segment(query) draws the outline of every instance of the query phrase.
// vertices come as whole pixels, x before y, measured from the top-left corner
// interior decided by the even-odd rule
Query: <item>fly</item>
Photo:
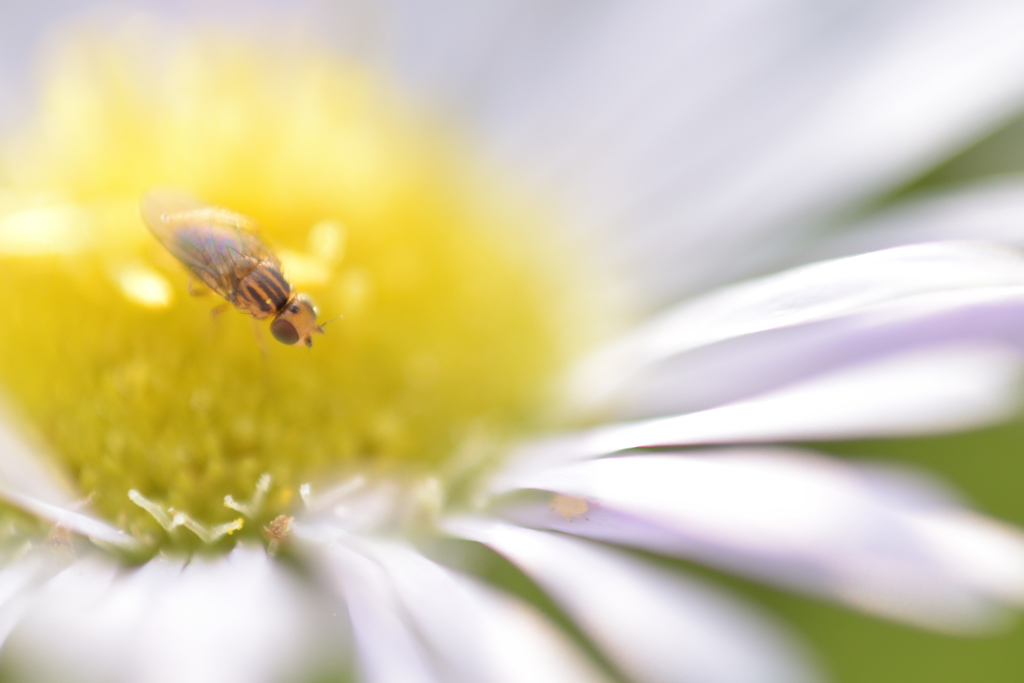
[[[297,293],[282,274],[280,260],[258,236],[258,227],[252,219],[222,208],[210,206],[185,193],[169,190],[152,190],[141,199],[141,211],[143,220],[160,243],[200,281],[240,310],[258,320],[273,318],[269,330],[277,341],[288,345],[303,344],[312,347],[312,334],[323,334],[324,329],[316,323],[317,310],[307,295]]]

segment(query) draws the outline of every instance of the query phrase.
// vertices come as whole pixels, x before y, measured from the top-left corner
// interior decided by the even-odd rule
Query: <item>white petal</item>
[[[653,683],[685,680],[694,683],[748,683],[765,682],[793,683],[817,679],[794,645],[783,635],[780,627],[702,584],[617,552],[554,534],[530,530],[487,520],[459,519],[444,525],[451,533],[487,544],[519,566],[551,595],[624,673],[633,680]]]
[[[735,338],[672,357],[649,366],[616,389],[614,415],[619,419],[633,419],[692,412],[774,390],[826,373],[873,362],[895,354],[917,353],[933,347],[974,346],[1024,350],[1019,322],[1024,319],[1024,288],[1008,287],[925,294],[880,305],[852,315],[791,327],[778,328]]]
[[[588,683],[606,680],[562,634],[532,608],[435,564],[414,550],[397,543],[352,536],[341,530],[332,535],[305,525],[296,526],[298,536],[310,542],[306,549],[348,605],[364,681],[442,681],[446,683],[515,683],[542,680]]]
[[[0,497],[6,498],[11,493],[16,493],[24,498],[31,498],[54,505],[66,505],[74,500],[74,488],[51,463],[46,455],[28,445],[25,440],[16,434],[7,418],[0,422]]]
[[[133,537],[100,520],[65,507],[46,503],[18,492],[0,488],[0,498],[42,519],[50,521],[75,533],[86,537],[101,544],[108,544],[129,552],[144,550],[144,544]]]
[[[589,458],[636,448],[711,444],[839,440],[861,438],[895,437],[948,432],[994,423],[1012,416],[1020,405],[1020,382],[1024,365],[1020,353],[1003,347],[973,345],[931,348],[891,356],[836,371],[770,393],[707,410],[673,417],[616,424],[525,446],[512,456],[506,475],[514,481],[518,471],[551,464]],[[499,477],[497,487],[505,486],[504,480]]]
[[[61,564],[46,556],[44,552],[31,552],[22,557],[17,558],[0,568],[0,645],[4,642],[25,613],[33,604],[36,590],[48,579],[62,568]]]
[[[438,679],[445,681],[489,681],[479,632],[481,615],[474,613],[474,606],[456,579],[442,568],[410,549],[368,542],[359,544],[369,557],[380,564],[390,589],[394,592],[403,614],[433,655],[439,674]]]
[[[116,546],[128,551],[137,550],[142,546],[137,540],[108,524],[74,509],[81,506],[73,503],[73,488],[45,456],[29,447],[5,422],[0,422],[0,498],[29,513],[99,542]]]
[[[520,521],[673,555],[700,559],[726,568],[817,593],[881,615],[939,629],[966,630],[992,626],[1002,614],[996,607],[1004,601],[1024,602],[1024,538],[1018,532],[961,508],[936,486],[900,473],[858,467],[797,452],[760,450],[616,457],[586,462],[522,478],[520,485],[584,499],[586,511],[566,519],[546,506],[532,503],[510,514]]]
[[[620,257],[662,292],[728,279],[764,260],[773,243],[751,245],[751,237],[793,231],[803,223],[913,175],[1011,114],[1021,100],[1024,51],[1016,37],[1023,9],[1009,2],[984,4],[892,2],[810,8],[805,2],[741,2],[700,5],[672,3],[582,6],[574,11],[520,11],[506,21],[514,27],[511,39],[493,41],[465,85],[468,116],[515,166],[540,174],[537,184],[567,193],[582,214],[622,235]]]
[[[817,221],[840,206],[851,204],[911,177],[1013,113],[1020,104],[1022,51],[1012,36],[1020,26],[1022,8],[1006,4],[978,10],[954,3],[939,7],[925,3],[905,3],[894,13],[896,21],[866,40],[869,54],[842,65],[853,68],[812,94],[800,92],[795,99],[809,95],[806,111],[795,113],[774,130],[764,130],[760,149],[738,151],[721,167],[721,188],[709,188],[698,180],[693,191],[683,192],[681,176],[671,185],[667,174],[660,174],[665,188],[658,194],[650,190],[621,208],[621,221],[642,222],[651,235],[678,235],[677,243],[647,253],[651,258],[640,264],[658,289],[669,291],[727,281],[742,273],[762,272],[789,247],[780,237]],[[671,268],[684,253],[695,254],[691,268]],[[692,166],[690,176],[716,172],[706,166]],[[811,70],[820,73],[816,55],[809,59]]]
[[[322,563],[321,567],[347,605],[362,679],[366,683],[431,683],[443,681],[428,652],[408,624],[387,575],[379,564],[341,543],[320,546],[316,551]]]
[[[651,371],[658,363],[691,350],[731,338],[850,315],[911,297],[1024,285],[1024,257],[1014,250],[975,243],[950,242],[908,246],[814,264],[727,288],[683,304],[591,355],[574,373],[569,387],[572,401],[584,407],[601,407],[614,402],[616,392],[640,373]]]
[[[483,683],[531,683],[538,680],[556,680],[561,683],[602,681],[607,680],[553,626],[531,607],[440,566],[407,547],[377,541],[361,544],[369,555],[381,564],[392,580],[394,589],[414,626],[442,665],[446,682]]]
[[[1012,114],[1021,99],[1024,56],[1016,31],[1024,10],[1012,3],[928,3],[905,0],[812,7],[801,0],[733,0],[718,3],[568,4],[497,2],[481,7],[391,0],[385,11],[358,6],[356,16],[323,17],[331,35],[350,35],[353,21],[368,22],[387,38],[377,43],[406,87],[456,119],[459,129],[472,131],[508,165],[570,206],[586,225],[603,227],[613,243],[613,259],[657,292],[726,281],[780,257],[779,234],[795,234],[817,218],[908,178]]]
[[[487,624],[486,636],[489,640],[490,660],[502,683],[530,683],[535,681],[550,680],[560,683],[580,683],[606,681],[607,677],[596,670],[592,663],[584,658],[566,636],[535,608],[489,587],[466,577],[467,584],[483,607],[492,615]]]
[[[1024,10],[1012,3],[928,3],[906,0],[810,7],[804,0],[732,0],[720,3],[570,4],[495,2],[483,6],[393,0],[387,3],[354,3],[341,10],[313,9],[313,23],[334,42],[389,63],[406,88],[456,119],[461,130],[472,130],[511,167],[570,205],[587,225],[604,227],[614,247],[611,257],[657,292],[727,281],[786,254],[789,246],[779,235],[798,233],[810,221],[910,177],[1011,114],[1024,91],[1024,51],[1016,32]],[[353,40],[352,25],[370,26]]]
[[[123,570],[103,559],[79,561],[47,583],[12,635],[8,651],[16,666],[38,680],[57,680],[149,682],[172,681],[249,682],[281,680],[286,675],[308,675],[313,661],[304,643],[314,632],[305,612],[311,604],[294,580],[260,550],[237,549],[225,559],[195,560],[187,565],[155,559],[137,570]]]

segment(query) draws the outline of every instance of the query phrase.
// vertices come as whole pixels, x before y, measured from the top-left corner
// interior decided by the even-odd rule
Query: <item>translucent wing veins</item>
[[[142,214],[145,222],[158,241],[200,280],[223,297],[235,304],[238,284],[261,263],[268,263],[280,269],[280,261],[256,234],[257,226],[247,217],[220,208],[204,206],[190,196],[168,191],[155,191],[142,198]]]

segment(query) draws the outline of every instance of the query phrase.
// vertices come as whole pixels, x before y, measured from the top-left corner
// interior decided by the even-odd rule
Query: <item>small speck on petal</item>
[[[518,522],[706,562],[790,587],[824,595],[862,610],[925,627],[952,632],[980,631],[1002,623],[1002,604],[1019,604],[1024,596],[1024,537],[1017,531],[962,508],[937,486],[902,472],[854,466],[805,453],[773,449],[621,456],[578,463],[521,481],[523,486],[601,501],[590,506],[586,523],[565,521],[539,501],[512,506],[507,514]]]

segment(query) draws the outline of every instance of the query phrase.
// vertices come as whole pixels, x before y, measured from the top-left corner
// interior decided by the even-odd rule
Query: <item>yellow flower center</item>
[[[205,544],[185,527],[166,531],[159,515],[182,513],[209,529],[247,516],[239,532],[215,545],[224,549],[242,534],[260,536],[275,517],[300,510],[300,485],[326,485],[354,475],[417,477],[440,471],[470,442],[492,445],[543,426],[547,384],[567,353],[564,274],[548,267],[536,217],[501,195],[464,162],[453,145],[419,125],[363,71],[307,54],[266,54],[220,39],[153,55],[83,40],[55,62],[35,127],[7,149],[10,163],[0,182],[0,290],[6,293],[0,336],[0,383],[15,416],[67,468],[96,512],[155,548],[196,548]],[[255,220],[297,291],[309,293],[328,325],[311,350],[277,344],[260,324],[234,310],[211,315],[222,298],[190,296],[187,272],[151,235],[139,217],[138,200],[154,185],[179,188]]]

